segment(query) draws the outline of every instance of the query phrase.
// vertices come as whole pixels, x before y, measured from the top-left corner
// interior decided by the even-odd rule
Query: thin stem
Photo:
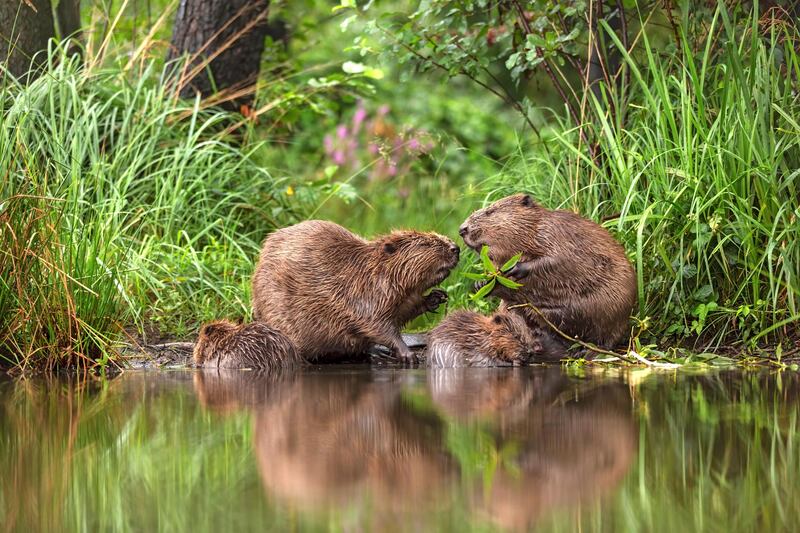
[[[586,342],[569,335],[561,330],[544,315],[540,309],[530,303],[525,303],[508,306],[508,309],[522,308],[526,307],[535,311],[538,315],[552,330],[565,339],[571,342],[579,345],[594,352],[612,356],[620,359],[630,364],[637,364],[639,363],[619,353],[601,348],[592,343]]]

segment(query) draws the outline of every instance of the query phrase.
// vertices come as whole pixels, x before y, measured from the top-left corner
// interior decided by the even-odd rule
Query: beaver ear
[[[493,322],[496,324],[501,324],[502,322],[502,320],[500,316],[499,315],[495,315],[493,318]]]
[[[213,324],[204,324],[200,329],[200,335],[210,335],[214,333],[215,331],[215,325]]]
[[[396,252],[396,247],[394,243],[389,242],[385,242],[383,246],[383,248],[384,252],[388,254],[392,254]]]
[[[526,194],[527,195],[524,195],[521,202],[523,206],[529,207],[533,205],[535,203],[530,195]]]

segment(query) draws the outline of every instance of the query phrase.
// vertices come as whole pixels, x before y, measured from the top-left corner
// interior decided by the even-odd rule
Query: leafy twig
[[[498,269],[495,266],[489,257],[489,250],[488,246],[484,245],[481,250],[480,255],[481,263],[477,266],[482,266],[484,272],[478,273],[465,273],[466,278],[485,283],[475,294],[470,297],[473,301],[486,296],[493,290],[497,283],[511,289],[517,289],[523,285],[518,283],[503,275],[512,269],[519,261],[522,255],[521,252],[513,256]]]

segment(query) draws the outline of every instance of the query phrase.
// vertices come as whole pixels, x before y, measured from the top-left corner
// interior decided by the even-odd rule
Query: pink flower
[[[340,139],[344,139],[347,137],[348,131],[346,126],[342,124],[337,127],[337,129],[336,133],[338,138]]]
[[[360,104],[358,108],[354,114],[353,119],[353,132],[355,133],[359,131],[362,124],[366,118],[367,112],[365,108]]]
[[[333,162],[337,165],[342,165],[344,164],[346,159],[342,150],[335,150],[333,153],[332,158]]]

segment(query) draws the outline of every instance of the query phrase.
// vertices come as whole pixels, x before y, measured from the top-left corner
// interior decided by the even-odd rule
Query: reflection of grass
[[[407,389],[402,393],[403,402],[416,413],[427,416],[433,415],[441,420],[444,430],[444,443],[447,451],[457,462],[463,479],[468,485],[478,477],[482,478],[484,493],[490,492],[496,470],[501,467],[515,477],[521,475],[514,460],[519,450],[518,442],[511,440],[500,442],[491,430],[489,423],[478,421],[460,421],[447,416],[437,409],[429,394],[421,391]]]
[[[153,531],[164,530],[224,531],[239,530],[329,530],[372,523],[377,509],[358,501],[344,510],[295,511],[263,490],[254,456],[251,416],[244,411],[223,417],[201,409],[185,381],[162,385],[144,380],[126,384],[124,380],[101,387],[76,387],[59,381],[0,383],[0,524],[11,530]],[[794,376],[770,377],[731,373],[718,376],[697,376],[652,374],[634,387],[640,425],[639,454],[623,484],[600,501],[541,515],[537,531],[793,531],[800,520],[800,473],[799,380]],[[487,527],[476,515],[474,492],[478,481],[486,492],[497,482],[500,468],[516,476],[529,476],[512,461],[519,451],[518,444],[502,444],[504,438],[490,420],[456,422],[442,418],[445,450],[457,461],[466,483],[445,488],[453,493],[448,505],[429,512],[421,511],[408,528],[466,532]],[[404,405],[426,418],[436,411],[428,393],[413,389],[404,393]]]
[[[518,467],[514,462],[519,450],[519,444],[513,440],[499,443],[495,436],[482,424],[476,423],[460,423],[450,420],[447,424],[445,443],[448,450],[458,462],[464,483],[470,484],[476,477],[481,477],[484,496],[488,500],[497,469],[501,468],[517,479],[521,475]]]
[[[603,530],[624,531],[794,531],[800,517],[800,499],[797,491],[800,486],[800,430],[798,426],[798,379],[791,375],[791,382],[781,387],[781,376],[767,380],[739,373],[720,377],[678,377],[678,384],[668,386],[653,379],[643,382],[639,391],[640,432],[639,455],[626,482],[614,496],[610,495],[606,505],[594,507],[577,518],[558,515],[544,529],[580,528],[585,531]]]

